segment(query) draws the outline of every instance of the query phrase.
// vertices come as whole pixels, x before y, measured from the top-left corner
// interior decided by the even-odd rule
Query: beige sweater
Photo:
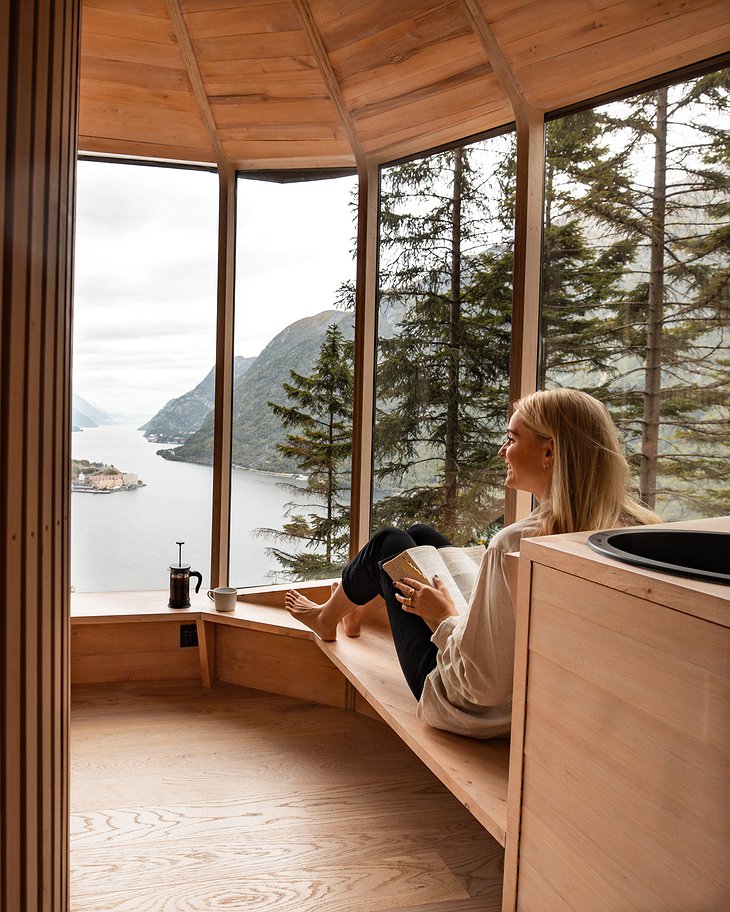
[[[437,666],[427,677],[417,712],[418,716],[431,726],[475,738],[489,738],[509,735],[513,680],[515,622],[512,598],[504,569],[505,554],[519,551],[521,537],[536,534],[537,510],[530,516],[501,530],[492,540],[483,558],[466,614],[445,619],[434,632],[432,640],[438,648]]]

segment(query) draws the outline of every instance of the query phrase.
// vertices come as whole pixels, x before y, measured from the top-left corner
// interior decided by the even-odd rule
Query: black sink
[[[716,582],[730,583],[730,532],[695,531],[662,529],[643,526],[594,533],[588,539],[589,546],[595,551],[611,558],[657,571]]]

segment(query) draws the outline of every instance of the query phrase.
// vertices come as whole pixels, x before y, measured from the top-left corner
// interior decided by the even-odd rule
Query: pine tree
[[[673,518],[730,508],[727,482],[720,467],[727,462],[727,296],[723,292],[727,277],[728,160],[727,156],[728,70],[589,112],[609,154],[604,171],[584,166],[591,157],[577,145],[573,173],[565,170],[565,182],[555,200],[555,221],[546,223],[546,246],[544,322],[548,341],[547,382],[581,386],[605,399],[622,425],[637,473],[641,498],[649,505],[671,506]],[[564,232],[572,224],[579,228],[606,278],[606,287],[585,299],[558,283],[564,296],[563,325],[550,310],[551,280],[550,230],[557,225]],[[574,337],[584,347],[569,344],[571,312],[577,323]],[[564,132],[575,128],[571,117],[559,122]],[[560,162],[560,153],[549,151],[548,175],[551,155]],[[613,267],[604,265],[606,254],[613,258]],[[585,266],[593,273],[589,251]]]
[[[301,471],[308,476],[305,489],[290,484],[289,489],[307,500],[306,504],[291,503],[286,506],[288,519],[282,530],[258,529],[256,534],[300,546],[294,553],[275,546],[266,549],[281,564],[287,577],[295,579],[310,579],[330,575],[347,562],[349,550],[349,508],[342,501],[343,490],[349,484],[352,432],[353,344],[344,339],[339,327],[334,323],[327,328],[320,352],[312,372],[308,377],[291,370],[291,381],[282,387],[290,404],[268,403],[284,427],[296,430],[287,434],[285,442],[276,446],[283,454],[295,460]]]
[[[539,366],[538,387],[559,382],[564,375],[582,374],[593,392],[598,392],[611,370],[615,349],[611,328],[605,321],[606,312],[621,300],[624,271],[636,253],[637,239],[631,232],[614,233],[608,240],[602,235],[607,224],[612,224],[621,213],[624,200],[620,190],[620,179],[626,167],[626,151],[613,149],[605,134],[599,115],[591,110],[548,123],[545,172],[541,317],[542,354]]]
[[[500,159],[513,153],[511,136],[496,151],[466,147],[393,167],[387,173],[381,196],[381,307],[400,315],[396,335],[379,340],[375,442],[376,478],[381,485],[401,488],[375,504],[376,523],[406,524],[418,520],[433,523],[457,544],[478,539],[501,512],[503,465],[496,455],[506,421],[512,269],[512,254],[496,205],[488,203],[498,179]]]

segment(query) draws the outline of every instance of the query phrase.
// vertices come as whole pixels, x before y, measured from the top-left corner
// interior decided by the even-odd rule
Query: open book
[[[473,589],[485,549],[483,545],[461,548],[451,546],[437,549],[429,544],[408,549],[390,560],[382,562],[382,567],[395,582],[407,577],[433,586],[433,576],[438,574],[452,596],[457,610],[460,614],[466,611],[469,598]]]

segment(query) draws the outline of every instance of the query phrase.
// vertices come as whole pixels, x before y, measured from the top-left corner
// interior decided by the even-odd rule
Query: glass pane
[[[176,541],[185,541],[182,560],[209,578],[212,474],[210,466],[161,458],[197,429],[213,405],[207,378],[215,361],[218,177],[206,172],[82,161],[78,165],[78,180],[74,325],[72,469],[73,477],[71,571],[72,586],[79,591],[167,589],[170,565],[178,560]]]
[[[239,177],[238,188],[235,359],[230,583],[239,587],[279,581],[330,577],[348,558],[351,455],[354,313],[352,308],[355,261],[355,177],[279,184]]]
[[[624,434],[640,498],[668,520],[726,513],[730,510],[730,439],[729,260],[730,196],[730,109],[728,103],[728,69],[556,120],[547,126],[547,147],[542,316],[543,357],[542,381],[545,386],[572,386],[590,391],[606,402]]]
[[[376,395],[374,531],[385,525],[405,526],[417,520],[432,524],[458,545],[487,540],[501,526],[504,507],[504,462],[497,457],[508,418],[508,380],[513,258],[515,145],[513,133],[383,169],[381,184],[378,355]]]

